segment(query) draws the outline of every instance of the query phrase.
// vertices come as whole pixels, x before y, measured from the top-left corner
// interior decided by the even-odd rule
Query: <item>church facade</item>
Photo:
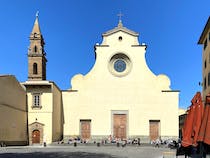
[[[104,33],[102,43],[95,45],[95,50],[96,58],[94,67],[86,75],[78,74],[71,79],[71,83],[72,87],[68,90],[61,90],[54,82],[46,80],[46,54],[44,50],[44,39],[41,33],[37,16],[30,38],[30,44],[28,52],[28,80],[22,83],[26,88],[28,99],[28,116],[29,138],[30,144],[57,141],[62,139],[67,140],[72,137],[79,137],[83,140],[88,141],[96,141],[106,139],[110,136],[118,139],[141,138],[142,143],[157,139],[178,138],[178,115],[179,91],[170,89],[170,80],[165,74],[155,75],[149,68],[146,62],[145,55],[147,46],[138,42],[139,34],[124,27],[120,19],[117,27]]]

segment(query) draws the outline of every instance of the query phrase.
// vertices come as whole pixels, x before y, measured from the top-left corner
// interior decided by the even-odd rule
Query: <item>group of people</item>
[[[132,138],[126,139],[116,138],[115,136],[109,135],[108,137],[99,141],[95,141],[92,143],[99,145],[99,144],[103,145],[108,144],[116,144],[118,146],[122,145],[122,147],[125,147],[127,144],[132,145],[136,145],[140,146],[141,144],[141,140],[140,138],[136,138],[130,139]],[[165,145],[167,147],[172,148],[177,146],[177,144],[175,140],[168,139],[163,141],[163,140],[159,138],[155,140],[153,140],[152,139],[151,144],[158,148],[162,145]],[[88,140],[82,139],[79,137],[72,137],[68,140],[68,144],[81,143],[90,143],[90,141]],[[58,143],[60,144],[65,143],[62,141]]]
[[[111,143],[116,143],[121,142],[127,144],[136,144],[141,145],[141,141],[140,138],[136,138],[132,139],[128,138],[130,139],[125,139],[117,138],[114,136],[110,135],[108,138],[108,141]]]
[[[100,142],[96,141],[92,142],[95,144],[97,143],[104,144],[122,144],[123,147],[127,146],[125,145],[128,144],[132,144],[132,145],[136,144],[140,146],[141,144],[141,140],[140,138],[128,139],[123,139],[115,137],[115,136],[110,135],[106,138],[101,140]],[[86,143],[90,142],[88,140],[84,140],[79,137],[71,137],[70,139],[69,137],[68,144],[71,144],[75,142],[80,143]]]
[[[179,142],[176,141],[172,139],[168,139],[163,141],[164,140],[157,138],[159,139],[153,140],[152,139],[151,144],[154,145],[154,146],[159,148],[161,146],[159,145],[164,145],[166,147],[173,148],[177,148],[179,146]]]
[[[159,139],[153,140],[152,139],[151,144],[156,145],[154,146],[159,148],[160,146],[161,143],[162,145],[162,140],[158,138]]]

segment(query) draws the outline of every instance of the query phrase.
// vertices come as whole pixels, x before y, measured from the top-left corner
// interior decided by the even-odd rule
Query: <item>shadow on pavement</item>
[[[0,158],[118,158],[107,154],[98,154],[94,153],[80,152],[32,152],[30,153],[6,153],[0,154]]]

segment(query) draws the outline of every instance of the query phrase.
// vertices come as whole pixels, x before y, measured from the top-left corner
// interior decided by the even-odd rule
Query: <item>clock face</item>
[[[126,67],[126,62],[125,61],[121,59],[117,59],[114,63],[114,68],[117,72],[121,72],[125,71]]]

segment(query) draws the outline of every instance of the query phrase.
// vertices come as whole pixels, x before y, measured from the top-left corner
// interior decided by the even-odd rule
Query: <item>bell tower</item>
[[[44,39],[41,33],[38,21],[38,12],[36,15],[36,19],[31,33],[29,38],[30,40],[30,44],[28,50],[28,80],[46,80],[46,64],[47,60],[46,58],[46,54],[44,50],[44,46],[45,44]]]

